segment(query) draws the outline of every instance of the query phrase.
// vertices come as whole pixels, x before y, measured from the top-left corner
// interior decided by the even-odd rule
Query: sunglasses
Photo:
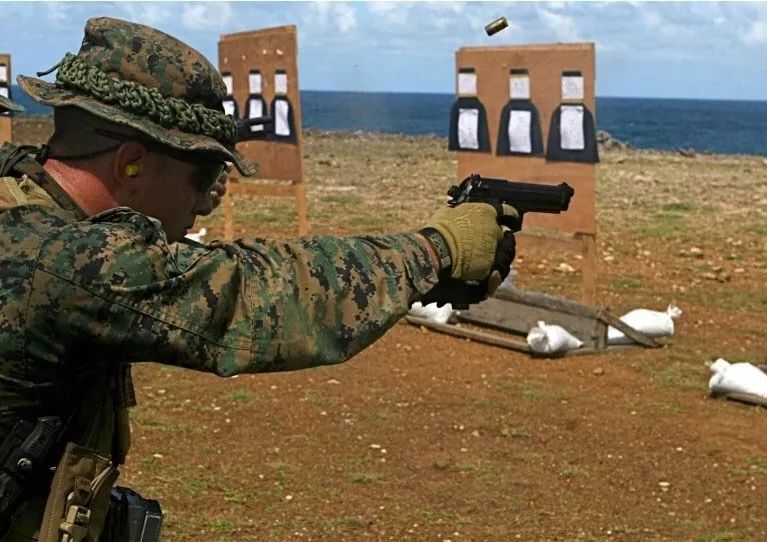
[[[232,165],[219,159],[199,153],[183,151],[132,135],[118,133],[105,130],[97,129],[96,133],[105,137],[122,141],[137,141],[150,150],[159,154],[167,156],[179,161],[195,166],[195,170],[192,176],[192,184],[200,193],[205,194],[211,191],[213,185],[232,170]]]

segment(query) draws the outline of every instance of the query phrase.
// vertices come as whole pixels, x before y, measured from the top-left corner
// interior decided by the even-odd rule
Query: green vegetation
[[[378,475],[367,473],[354,473],[348,476],[348,481],[358,484],[370,484],[379,479]]]
[[[701,536],[697,538],[697,542],[744,542],[753,539],[745,533],[738,531],[718,531],[701,535]]]
[[[255,400],[257,396],[248,390],[240,388],[241,389],[237,389],[230,393],[229,398],[231,401],[239,403],[249,403]]]
[[[226,520],[220,519],[214,519],[209,521],[209,527],[211,532],[219,534],[226,534],[230,533],[235,529],[235,525],[231,522]]]
[[[616,277],[611,280],[611,288],[619,290],[638,290],[642,288],[643,281],[641,277],[634,275],[630,275],[628,276]]]

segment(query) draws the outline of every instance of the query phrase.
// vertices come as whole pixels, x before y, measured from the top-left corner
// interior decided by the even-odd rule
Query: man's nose
[[[206,194],[202,195],[202,194],[198,197],[197,202],[193,211],[197,215],[202,216],[206,216],[211,214],[213,210],[214,206],[213,207],[212,197],[210,191]]]

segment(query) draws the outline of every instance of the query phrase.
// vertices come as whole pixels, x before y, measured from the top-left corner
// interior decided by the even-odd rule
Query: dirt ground
[[[652,540],[767,541],[767,409],[707,397],[708,362],[718,358],[767,364],[767,158],[622,151],[604,152],[598,170],[598,300],[617,314],[640,307],[662,310],[673,300],[684,310],[665,348],[545,360],[400,324],[378,342],[345,364],[285,374],[245,375],[225,379],[152,363],[133,370],[139,405],[132,414],[134,444],[120,482],[161,501],[167,513],[165,541],[340,540],[449,541],[648,541]],[[308,131],[304,143],[312,233],[390,232],[422,226],[454,179],[455,159],[442,139],[362,134],[330,134]],[[577,298],[581,261],[571,254],[521,253],[514,264],[523,287]],[[237,202],[237,235],[293,235],[296,214],[292,201],[245,199]],[[50,132],[50,121],[16,119],[16,139],[31,144]],[[218,213],[201,221],[210,238],[223,235],[223,217]],[[560,272],[562,262],[576,271]]]

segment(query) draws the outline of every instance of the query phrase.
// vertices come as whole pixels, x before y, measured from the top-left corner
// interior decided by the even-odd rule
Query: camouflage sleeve
[[[41,245],[29,308],[28,327],[40,341],[29,341],[28,348],[41,348],[35,355],[42,355],[54,336],[59,348],[127,361],[149,360],[212,372],[226,376],[238,373],[291,370],[344,361],[375,341],[407,312],[410,305],[435,284],[438,276],[425,246],[414,234],[356,237],[308,237],[293,241],[257,240],[205,245],[167,245],[157,222],[130,210],[120,209],[100,214],[90,222],[67,227]]]

